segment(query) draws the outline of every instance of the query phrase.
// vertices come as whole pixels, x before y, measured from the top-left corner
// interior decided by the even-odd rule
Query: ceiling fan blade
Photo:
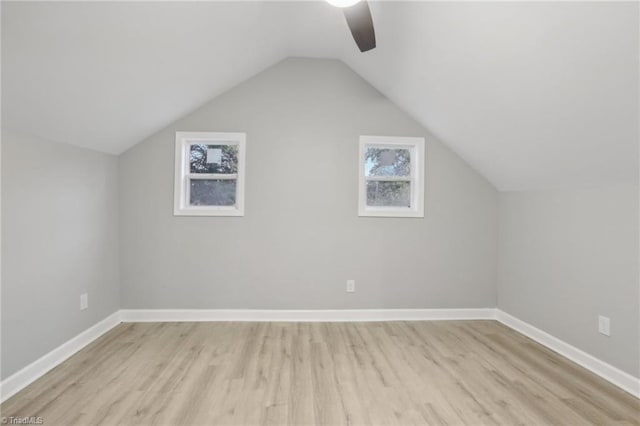
[[[371,14],[367,1],[363,0],[352,6],[343,9],[346,20],[355,41],[361,52],[365,52],[376,47],[375,33]]]

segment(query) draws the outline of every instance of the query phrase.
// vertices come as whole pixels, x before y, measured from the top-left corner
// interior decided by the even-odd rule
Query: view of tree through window
[[[400,207],[411,207],[410,198],[410,182],[404,181],[368,181],[366,189],[367,201],[367,205],[379,207],[379,206]]]
[[[199,206],[233,206],[236,202],[236,180],[195,179],[190,181],[190,205]]]
[[[223,174],[235,174],[238,170],[238,147],[235,145],[218,145],[192,144],[190,148],[190,173]],[[217,153],[221,154],[215,158],[210,158],[210,154],[215,154]]]
[[[365,176],[409,176],[411,171],[411,158],[409,149],[398,149],[378,148],[368,147],[365,153]]]
[[[238,147],[234,145],[224,145],[192,144],[189,149],[190,173],[195,175],[212,174],[233,175],[238,172]],[[236,202],[236,179],[204,179],[192,177],[190,183],[190,191],[189,204],[195,206],[233,206]]]
[[[399,178],[406,177],[406,180],[371,180],[367,182],[366,189],[367,206],[411,207],[411,184],[410,180],[411,168],[411,153],[409,149],[396,149],[368,147],[365,152],[365,176],[370,177],[388,177]]]
[[[174,192],[174,216],[244,216],[244,188],[246,133],[216,132],[190,132],[176,132],[176,146]]]

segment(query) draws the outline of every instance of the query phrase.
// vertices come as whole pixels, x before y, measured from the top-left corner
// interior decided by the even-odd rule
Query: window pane
[[[200,180],[192,179],[190,182],[190,205],[197,206],[233,206],[236,202],[236,180]]]
[[[235,174],[238,170],[238,149],[237,145],[218,145],[194,144],[190,146],[190,173],[225,174]]]
[[[405,207],[411,207],[410,202],[411,183],[407,181],[367,181],[367,206],[374,206]]]
[[[368,147],[365,151],[365,176],[409,176],[411,168],[410,149],[392,149]]]

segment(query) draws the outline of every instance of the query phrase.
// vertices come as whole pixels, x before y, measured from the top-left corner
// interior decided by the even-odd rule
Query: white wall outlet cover
[[[602,316],[598,316],[598,329],[599,333],[604,334],[602,335],[610,336],[610,318]]]
[[[347,280],[346,291],[349,292],[355,292],[355,280]]]
[[[84,293],[80,295],[80,309],[83,310],[88,308],[88,294],[86,293]]]

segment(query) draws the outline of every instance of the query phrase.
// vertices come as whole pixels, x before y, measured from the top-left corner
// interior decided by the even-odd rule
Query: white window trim
[[[425,138],[417,137],[360,136],[359,153],[359,198],[358,215],[365,217],[401,217],[424,218],[424,186],[425,160]],[[410,179],[387,177],[383,178],[373,177],[365,178],[365,149],[370,146],[385,147],[394,149],[405,148],[411,150],[411,168]],[[366,206],[366,184],[367,180],[411,180],[411,207],[390,207]]]
[[[174,215],[179,216],[244,216],[244,201],[246,133],[196,132],[176,132],[175,147],[175,171],[174,194]],[[190,188],[189,181],[189,146],[194,143],[200,143],[212,145],[238,145],[238,173],[233,175],[215,174],[199,174],[197,178],[237,179],[236,188],[236,206],[190,206],[188,201]]]

